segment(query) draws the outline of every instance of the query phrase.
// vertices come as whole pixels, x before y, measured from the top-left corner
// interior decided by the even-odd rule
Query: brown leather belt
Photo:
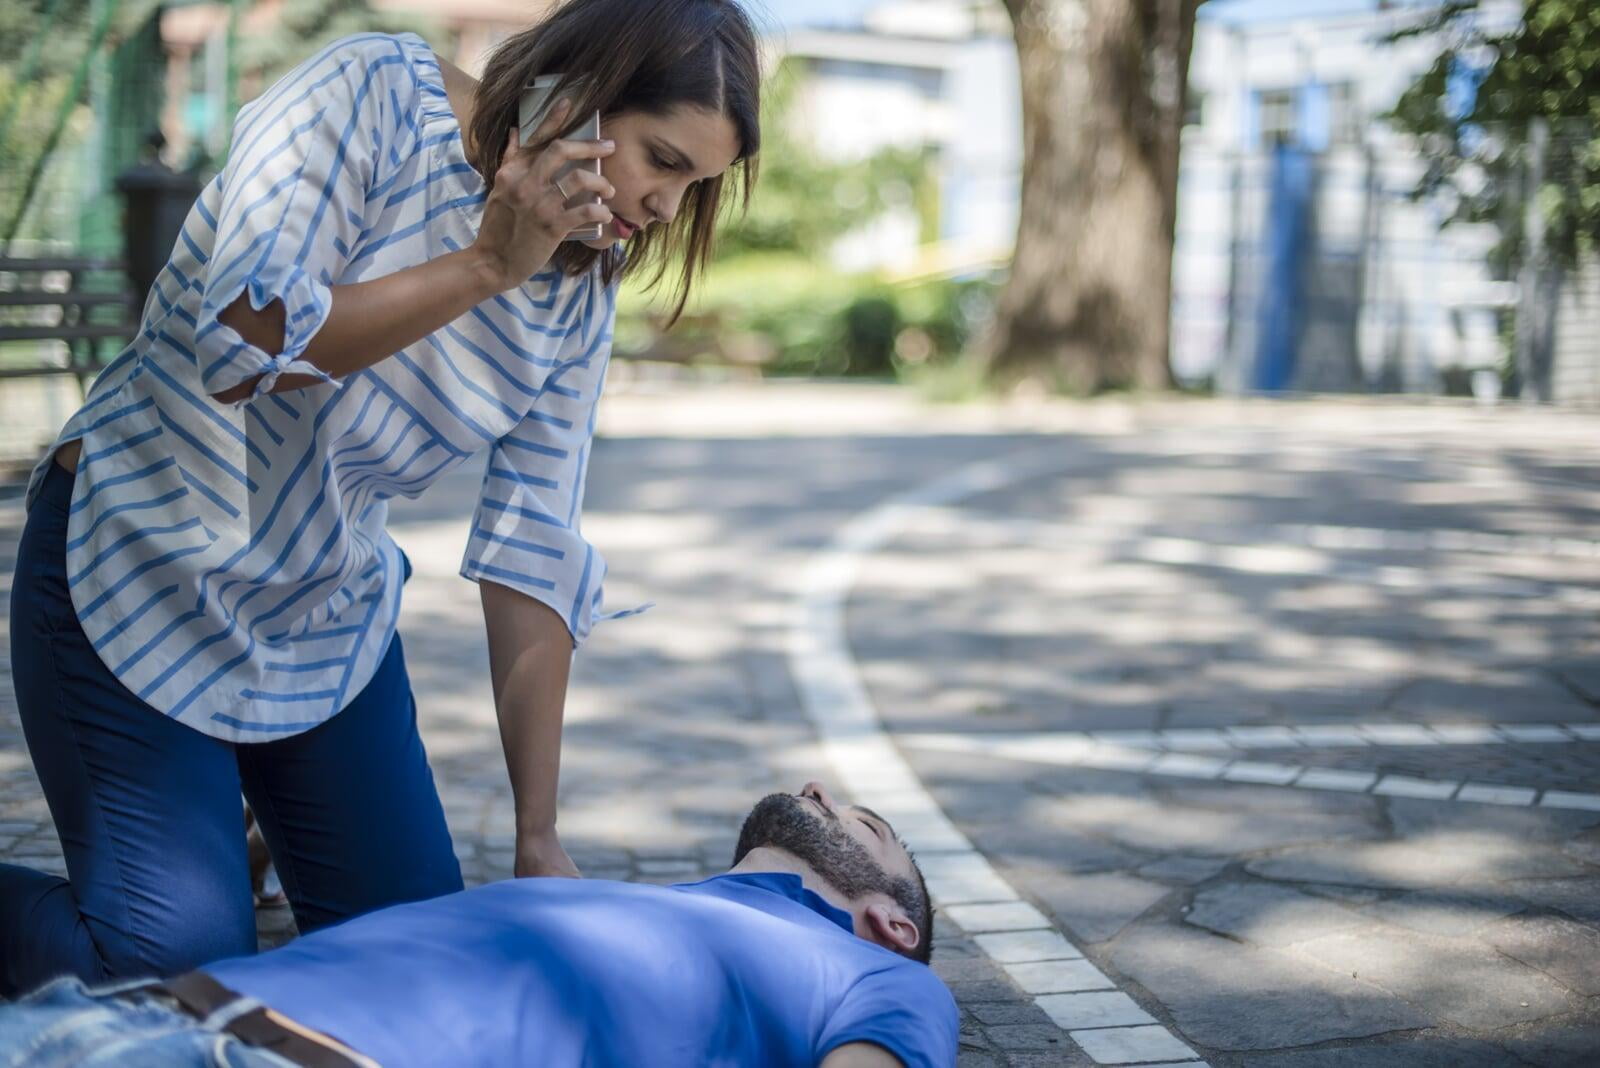
[[[235,1017],[220,1029],[249,1045],[267,1050],[302,1068],[364,1068],[363,1061],[352,1058],[330,1039],[310,1030],[294,1030],[273,1018],[280,1015],[263,1006]],[[243,997],[202,971],[193,971],[169,980],[157,981],[119,992],[118,997],[154,992],[173,1000],[187,1013],[201,1020]]]

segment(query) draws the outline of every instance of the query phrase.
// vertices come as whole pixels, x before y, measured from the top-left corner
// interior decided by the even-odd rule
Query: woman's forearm
[[[573,647],[567,627],[552,609],[531,597],[495,583],[479,583],[488,636],[492,682],[501,736],[512,786],[518,836],[546,833],[555,827],[564,708]]]
[[[332,301],[330,313],[305,350],[302,358],[337,378],[369,367],[439,329],[501,291],[498,274],[480,254],[469,248],[441,256],[380,278],[331,288]],[[284,348],[285,314],[281,299],[260,310],[251,307],[247,294],[243,294],[218,315],[218,319],[238,332],[248,343],[275,355]],[[215,395],[218,400],[229,403],[251,396],[259,376]],[[321,381],[312,375],[281,375],[272,391],[301,388]]]

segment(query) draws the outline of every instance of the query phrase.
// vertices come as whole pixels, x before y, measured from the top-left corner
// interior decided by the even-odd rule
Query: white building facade
[[[1006,18],[997,6],[933,0],[915,0],[873,8],[859,28],[797,29],[770,44],[802,72],[797,103],[797,120],[803,135],[823,158],[841,161],[862,159],[886,147],[930,147],[936,162],[939,197],[938,247],[919,248],[919,223],[909,205],[890,211],[876,226],[844,238],[834,250],[835,265],[847,269],[881,268],[894,273],[968,269],[1004,260],[1014,241],[1018,212],[1021,113],[1015,53]]]

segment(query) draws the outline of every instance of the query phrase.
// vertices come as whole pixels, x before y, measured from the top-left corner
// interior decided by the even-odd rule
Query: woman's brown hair
[[[566,0],[537,25],[504,41],[489,58],[475,94],[473,114],[465,138],[466,154],[491,189],[524,88],[544,73],[584,79],[572,99],[571,115],[579,117],[601,111],[603,129],[606,116],[632,112],[661,116],[685,106],[722,114],[732,122],[740,145],[734,168],[691,185],[673,221],[659,230],[641,229],[630,241],[626,261],[618,249],[594,250],[578,242],[563,242],[552,260],[567,274],[582,274],[600,260],[605,284],[638,269],[655,267],[646,288],[659,284],[671,260],[681,256],[682,268],[669,325],[681,315],[696,276],[710,261],[727,178],[737,168],[741,186],[741,210],[747,208],[756,176],[760,140],[759,115],[760,60],[751,21],[735,0]],[[560,95],[568,88],[566,81],[555,90]]]

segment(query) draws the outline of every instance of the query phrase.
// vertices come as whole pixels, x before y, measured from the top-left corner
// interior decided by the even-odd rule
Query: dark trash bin
[[[200,192],[200,182],[195,174],[172,170],[156,158],[137,164],[122,172],[115,180],[115,187],[123,200],[123,229],[125,269],[131,283],[137,311],[141,311],[155,281],[167,262],[178,239],[184,220]]]

